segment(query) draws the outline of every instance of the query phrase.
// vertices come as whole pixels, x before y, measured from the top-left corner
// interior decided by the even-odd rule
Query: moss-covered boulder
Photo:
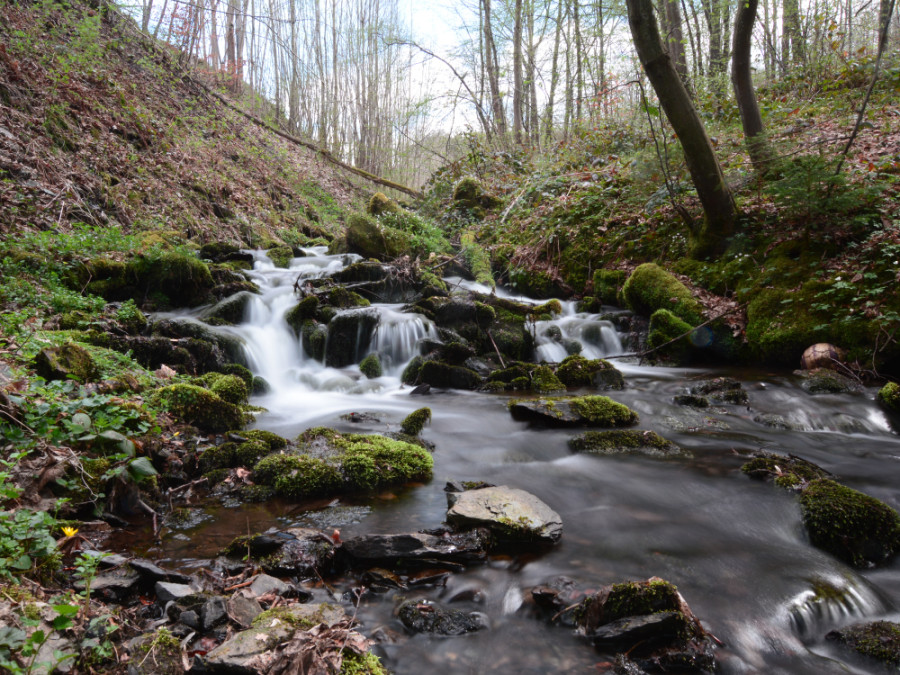
[[[348,309],[358,307],[366,307],[370,305],[370,301],[366,299],[359,294],[342,286],[335,286],[328,290],[327,299],[328,304],[339,309]]]
[[[828,368],[819,368],[811,370],[799,370],[794,372],[802,378],[801,387],[810,394],[829,394],[860,393],[863,389],[860,383],[842,374]]]
[[[234,325],[242,322],[246,314],[247,307],[253,296],[253,292],[245,291],[233,295],[219,302],[203,314],[203,319],[209,323],[214,324],[221,324]]]
[[[400,213],[402,210],[399,205],[384,194],[380,192],[376,192],[369,200],[366,211],[369,215],[376,216],[386,213]]]
[[[665,359],[676,364],[685,364],[691,361],[693,350],[693,345],[691,341],[691,333],[693,326],[683,320],[667,309],[658,309],[651,315],[647,340],[647,348],[653,350],[653,356]]]
[[[426,360],[420,365],[415,381],[428,384],[435,387],[473,390],[478,388],[481,383],[481,377],[475,371],[465,367],[451,365],[440,361]]]
[[[431,409],[427,407],[423,407],[412,412],[401,422],[401,432],[414,437],[419,435],[425,426],[432,419],[432,413]]]
[[[472,233],[466,232],[461,235],[460,240],[461,253],[468,269],[475,281],[491,288],[495,288],[495,282],[492,274],[490,257],[486,250],[479,244]]]
[[[454,207],[468,210],[477,217],[483,217],[485,212],[500,206],[500,200],[487,192],[477,178],[470,176],[463,176],[454,187],[452,196]]]
[[[412,241],[406,234],[398,230],[380,223],[377,219],[360,214],[354,214],[348,219],[345,242],[348,250],[359,254],[367,258],[375,258],[383,260],[394,259],[408,252],[414,248]]]
[[[533,390],[537,393],[544,394],[562,393],[566,391],[566,387],[560,380],[549,366],[544,365],[534,369],[531,374]]]
[[[800,498],[804,522],[812,544],[828,552],[851,565],[862,567],[883,563],[894,555],[900,546],[900,517],[894,509],[877,499],[827,479],[819,479],[811,482],[802,493]]]
[[[900,624],[887,621],[877,621],[868,623],[850,625],[826,634],[826,639],[841,644],[858,653],[889,666],[893,666],[895,671],[900,664]]]
[[[675,277],[654,263],[646,263],[637,267],[625,283],[622,290],[622,294],[629,308],[642,315],[650,316],[659,309],[667,310],[686,323],[695,326],[703,322],[702,306],[693,296],[686,286]]]
[[[266,252],[267,257],[271,260],[274,266],[278,268],[289,268],[290,264],[294,257],[293,249],[288,246],[278,246],[268,249]]]
[[[381,377],[383,373],[382,365],[379,357],[377,353],[372,353],[363,358],[359,365],[361,373],[370,379]]]
[[[640,454],[655,457],[690,457],[691,454],[653,431],[628,430],[620,429],[614,430],[585,432],[569,440],[569,445],[572,450],[578,452],[601,455]]]
[[[70,343],[55,347],[48,347],[41,349],[32,361],[37,374],[47,380],[60,380],[73,379],[83,383],[92,381],[98,377],[99,372],[92,356],[85,348],[73,343]]]
[[[241,428],[244,422],[244,415],[239,406],[226,401],[208,389],[193,384],[174,384],[160,389],[154,393],[154,400],[177,419],[209,432],[223,432],[229,429]]]
[[[279,496],[296,499],[301,499],[332,495],[341,491],[343,484],[340,468],[335,464],[318,457],[294,454],[271,454],[260,460],[254,467],[253,479],[256,483],[272,486]]]
[[[765,452],[759,452],[741,467],[742,472],[753,478],[761,480],[773,480],[776,485],[783,488],[800,490],[807,486],[811,481],[832,477],[830,473],[813,463],[793,455],[786,456]]]
[[[889,382],[879,390],[877,397],[878,401],[886,408],[890,411],[900,414],[900,385],[895,382]]]
[[[614,367],[609,361],[598,359],[591,360],[579,355],[573,355],[564,359],[557,368],[556,375],[562,383],[568,387],[587,387],[594,386],[604,389],[614,389],[619,390],[624,388],[624,378],[621,372]]]
[[[313,295],[308,295],[301,300],[292,308],[286,313],[285,318],[288,324],[297,336],[301,335],[305,321],[316,319],[319,306],[319,300],[317,296]]]
[[[195,379],[195,383],[207,388],[225,401],[237,405],[242,405],[247,403],[249,398],[249,387],[244,379],[236,375],[230,375],[217,372],[212,372]]]
[[[549,426],[566,427],[588,426],[609,428],[633,426],[638,423],[639,417],[637,413],[624,405],[604,396],[584,396],[580,397],[554,397],[514,400],[509,405],[512,416],[516,419]]]
[[[140,304],[148,300],[160,307],[194,307],[208,302],[215,282],[207,265],[192,254],[175,251],[169,251],[156,256],[138,256],[127,262],[124,274],[126,282],[136,290],[131,297]]]
[[[624,270],[615,270],[601,269],[594,272],[593,279],[594,295],[602,303],[608,305],[614,305],[618,306],[623,304],[623,298],[621,292],[628,275]]]
[[[379,321],[379,315],[371,310],[349,312],[337,315],[328,325],[326,342],[324,351],[326,365],[338,368],[357,363],[368,348],[373,333]]]

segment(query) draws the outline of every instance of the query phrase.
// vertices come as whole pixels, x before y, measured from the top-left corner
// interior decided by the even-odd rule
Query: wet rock
[[[400,561],[404,562],[434,560],[467,563],[482,561],[486,558],[491,536],[485,529],[476,529],[468,532],[453,534],[448,533],[443,536],[421,533],[386,534],[382,535],[365,535],[345,540],[342,547],[343,552],[350,556],[355,565],[363,565],[386,561]]]
[[[604,389],[624,389],[624,376],[608,361],[600,359],[590,360],[578,355],[566,357],[557,368],[556,374],[560,381],[568,387],[583,387],[594,386]]]
[[[863,389],[860,383],[846,376],[826,368],[821,368],[813,370],[799,370],[794,373],[802,377],[801,386],[808,394],[835,394],[860,393]]]
[[[401,429],[402,433],[412,436],[418,436],[421,432],[426,424],[431,421],[432,415],[431,408],[425,407],[416,410],[409,414],[401,423]]]
[[[516,400],[510,403],[511,414],[516,419],[556,427],[574,427],[578,426],[613,427],[631,426],[639,422],[638,414],[627,407],[604,396],[584,396],[582,397],[558,397]]]
[[[121,568],[99,573],[93,580],[91,584],[91,595],[100,600],[119,603],[138,591],[140,587],[141,577],[137,572],[127,568]],[[75,583],[76,590],[84,590],[85,586],[83,580]]]
[[[248,628],[256,617],[260,615],[263,611],[262,607],[256,599],[242,594],[236,594],[227,600],[227,610],[228,614],[237,624],[243,628]]]
[[[234,325],[242,322],[246,313],[246,309],[254,294],[245,291],[236,294],[221,301],[202,314],[204,320],[210,323]]]
[[[33,362],[37,374],[47,380],[60,380],[73,379],[83,383],[92,381],[98,377],[98,369],[93,359],[88,351],[82,347],[71,343],[55,347],[47,347],[40,350]]]
[[[640,454],[656,457],[692,457],[690,453],[652,431],[626,430],[611,430],[607,431],[588,431],[569,440],[569,446],[573,451],[602,455],[629,454]]]
[[[694,672],[716,670],[712,646],[707,634],[675,587],[667,581],[655,577],[646,581],[621,583],[605,586],[579,604],[574,613],[581,631],[592,639],[596,648],[601,652],[625,654],[639,667],[652,672],[665,672],[687,670]]]
[[[689,393],[695,396],[707,396],[710,400],[714,402],[738,405],[744,405],[749,403],[749,397],[739,381],[729,377],[719,377],[704,381],[698,384],[691,386]]]
[[[814,480],[832,477],[830,473],[815,464],[794,455],[785,456],[766,452],[753,453],[755,457],[741,467],[742,472],[753,478],[764,480],[771,479],[780,487],[791,489],[801,489]]]
[[[276,575],[291,575],[301,577],[325,573],[330,569],[335,543],[316,530],[305,528],[292,528],[286,530],[238,537],[222,552],[228,557],[246,558],[260,565],[266,573]],[[264,580],[259,584],[275,583]]]
[[[657,309],[650,317],[646,346],[653,351],[651,355],[654,359],[660,357],[671,363],[678,365],[688,364],[692,361],[695,349],[692,340],[693,326],[667,309]]]
[[[879,391],[877,397],[878,401],[887,409],[895,413],[900,413],[900,384],[893,382],[888,382]]]
[[[190,585],[159,581],[155,585],[155,590],[157,599],[162,605],[166,605],[169,601],[177,601],[194,595],[197,593]]]
[[[290,591],[291,587],[287,584],[279,579],[266,574],[261,574],[256,576],[249,588],[250,592],[256,597],[270,594],[281,595],[285,595]]]
[[[900,515],[891,507],[877,499],[827,479],[818,479],[811,482],[803,491],[800,498],[803,514],[803,520],[812,544],[857,567],[867,567],[888,561],[900,548]]]
[[[699,408],[705,408],[710,406],[708,397],[690,394],[684,394],[682,395],[676,395],[673,400],[676,405]]]
[[[128,643],[128,647],[131,657],[128,666],[128,675],[179,675],[185,672],[182,659],[181,641],[166,628],[153,633],[146,633],[135,638]]]
[[[382,225],[377,219],[360,214],[353,214],[348,220],[344,243],[345,250],[361,255],[365,258],[374,258],[384,260],[394,259],[412,250],[414,246],[407,235],[394,228]]]
[[[344,612],[341,608],[323,603],[319,605],[294,605],[264,612],[255,621],[251,629],[240,632],[202,657],[201,661],[209,673],[260,675],[267,672],[271,659],[261,658],[280,644],[288,641],[299,631],[321,623],[333,625],[339,622],[344,616]]]
[[[327,339],[325,345],[325,362],[328,366],[339,368],[358,362],[368,348],[372,335],[379,320],[378,314],[370,310],[355,310],[337,315],[328,325]]]
[[[481,377],[474,371],[462,366],[454,366],[439,361],[429,360],[422,364],[418,374],[418,381],[434,387],[474,390],[481,384]]]
[[[238,406],[224,400],[210,390],[192,384],[175,384],[157,390],[153,397],[176,418],[210,432],[222,432],[243,426],[244,414]]]
[[[170,570],[166,570],[145,559],[136,558],[128,561],[128,564],[141,575],[142,580],[155,583],[157,581],[167,581],[179,583],[187,583],[191,580],[189,576],[176,572]]]
[[[444,607],[427,600],[409,600],[400,605],[398,612],[398,616],[405,627],[414,633],[429,633],[444,636],[456,636],[480,630],[486,627],[480,615],[473,613],[466,613],[459,610]]]
[[[485,527],[502,540],[520,542],[555,543],[562,535],[562,524],[560,516],[537,497],[525,491],[505,486],[478,489],[447,493],[449,509],[447,515],[447,522],[462,527]]]
[[[202,629],[207,632],[217,625],[223,622],[227,619],[227,608],[226,601],[223,597],[217,596],[213,596],[204,603],[200,611],[200,616]]]
[[[359,365],[361,373],[369,379],[374,379],[382,376],[383,370],[381,362],[377,354],[371,353],[362,360]]]
[[[753,421],[764,426],[775,429],[786,430],[792,429],[793,427],[783,416],[772,413],[762,413],[754,416]]]
[[[875,622],[856,624],[832,631],[826,635],[826,639],[844,645],[862,655],[873,659],[890,666],[900,666],[900,624],[887,621],[875,621]]]
[[[201,620],[198,612],[194,610],[185,610],[180,613],[178,617],[178,621],[186,626],[195,630],[200,630],[201,626]]]
[[[531,372],[532,388],[536,393],[544,394],[565,393],[566,387],[554,373],[549,366],[540,366]]]

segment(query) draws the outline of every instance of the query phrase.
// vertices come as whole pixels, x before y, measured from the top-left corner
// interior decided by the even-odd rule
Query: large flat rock
[[[557,541],[562,535],[562,526],[561,517],[546,504],[535,496],[522,490],[505,486],[495,486],[448,494],[449,509],[447,515],[447,521],[454,525],[467,527],[476,526],[486,527],[502,538],[518,541],[530,541],[552,543]]]

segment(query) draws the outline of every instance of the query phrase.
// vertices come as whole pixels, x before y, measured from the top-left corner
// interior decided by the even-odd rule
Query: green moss
[[[394,484],[430,479],[432,475],[433,459],[429,452],[416,445],[376,435],[351,435],[346,437],[342,443],[344,451],[341,463],[345,478],[352,489],[372,490]]]
[[[235,363],[229,363],[231,364],[226,364],[219,369],[219,372],[228,375],[233,375],[242,379],[248,387],[252,387],[253,377],[254,377],[251,371],[245,366]]]
[[[455,366],[439,361],[430,360],[422,362],[418,375],[418,380],[436,387],[475,390],[481,383],[481,377],[474,371],[468,368],[460,366]]]
[[[99,372],[93,358],[86,348],[73,343],[69,343],[54,347],[46,347],[39,352],[33,360],[34,368],[40,376],[47,380],[55,380],[74,379],[82,383],[92,381],[98,376]]]
[[[328,303],[333,306],[338,308],[345,309],[356,307],[365,307],[370,306],[370,302],[358,294],[342,286],[335,286],[328,291]]]
[[[359,364],[360,370],[367,378],[372,379],[382,377],[383,369],[377,353],[371,353],[364,358]]]
[[[420,372],[425,361],[423,357],[417,355],[410,361],[404,369],[401,375],[401,381],[407,385],[414,385],[419,383]]]
[[[313,295],[308,295],[301,300],[290,310],[286,313],[285,318],[288,324],[293,330],[296,336],[300,336],[305,321],[315,319],[319,305],[319,300],[317,296]]]
[[[877,397],[880,403],[890,410],[894,412],[900,413],[900,385],[895,382],[888,382],[878,393]]]
[[[162,388],[153,394],[154,401],[171,413],[175,418],[196,426],[206,431],[221,432],[243,426],[244,416],[239,407],[224,400],[214,393],[204,388],[189,384],[176,384]]]
[[[568,387],[585,387],[597,385],[612,389],[622,389],[624,385],[624,379],[621,373],[610,362],[600,359],[590,360],[578,355],[573,355],[564,359],[557,368],[556,375],[562,383]]]
[[[227,442],[216,446],[212,446],[205,449],[199,459],[199,468],[201,473],[205,474],[218,469],[226,469],[234,466],[234,458],[237,444],[231,442]]]
[[[667,456],[679,453],[679,448],[669,441],[653,431],[625,430],[610,430],[606,431],[588,431],[569,440],[569,447],[575,451],[602,455],[617,454],[632,451],[639,451],[646,454]]]
[[[603,614],[605,622],[613,621],[624,617],[645,615],[663,611],[679,611],[681,607],[681,601],[676,587],[669,582],[659,579],[642,582],[630,582],[613,584],[603,606]]]
[[[381,192],[376,192],[370,199],[367,206],[367,213],[371,215],[376,216],[386,213],[400,213],[401,209],[399,205]]]
[[[624,270],[613,270],[601,269],[594,272],[593,280],[594,294],[603,304],[612,305],[622,305],[622,300],[621,292],[628,275]]]
[[[208,302],[211,290],[215,283],[207,266],[192,254],[175,251],[169,251],[159,254],[138,256],[127,263],[124,276],[127,284],[136,290],[129,297],[140,303],[147,297],[156,297],[161,305],[163,300],[171,307],[192,307]]]
[[[761,453],[740,467],[742,472],[753,478],[760,479],[774,479],[776,485],[783,488],[792,489],[805,485],[811,481],[828,477],[828,473],[816,465],[801,458],[793,456],[783,456],[770,453]]]
[[[529,373],[527,369],[520,365],[515,365],[507,368],[493,371],[489,374],[488,379],[489,382],[498,382],[509,383],[518,378],[527,378]]]
[[[819,479],[811,482],[800,497],[803,513],[803,519],[812,544],[855,566],[861,567],[882,562],[893,556],[900,545],[900,517],[895,510],[879,500],[827,479]]]
[[[472,233],[468,232],[461,235],[461,249],[465,262],[476,282],[492,288],[496,286],[492,275],[490,258],[488,254],[478,243]]]
[[[703,322],[702,306],[679,280],[654,263],[646,263],[637,267],[623,286],[622,293],[627,305],[637,313],[648,316],[660,309],[667,310],[693,327]]]
[[[342,477],[338,468],[322,459],[301,455],[291,455],[278,454],[265,457],[258,462],[254,468],[254,482],[273,486],[277,495],[294,499],[300,499],[331,495],[339,491],[342,485]]]
[[[247,404],[249,397],[249,388],[246,381],[236,375],[228,375],[222,374],[210,385],[209,389],[225,401],[237,405]]]
[[[658,309],[651,315],[647,343],[647,347],[655,350],[654,355],[668,359],[677,364],[683,364],[690,361],[693,346],[690,337],[690,332],[693,328],[690,324],[682,320],[670,311],[665,309]],[[681,339],[675,340],[682,335]]]
[[[573,409],[593,425],[607,427],[630,426],[638,423],[639,417],[637,413],[624,405],[604,396],[585,396],[581,397],[575,397],[568,400]]]
[[[285,448],[289,442],[286,439],[270,431],[259,429],[254,429],[250,430],[238,430],[231,432],[249,441],[253,441],[265,443],[269,447],[271,451],[276,451]]]
[[[311,319],[303,321],[300,333],[302,346],[307,355],[318,361],[322,361],[325,357],[325,353],[328,336],[327,327]]]
[[[357,654],[351,650],[345,650],[340,671],[340,675],[389,675],[389,671],[382,665],[378,657],[370,652],[363,654]]]
[[[349,250],[364,256],[385,260],[399,257],[414,248],[412,240],[399,230],[380,224],[376,219],[359,214],[354,214],[348,220],[346,234],[346,244]]]
[[[892,666],[900,666],[900,624],[886,621],[876,621],[871,623],[852,625],[832,632],[826,635],[827,639],[842,643],[862,655]]]
[[[565,386],[553,372],[549,366],[540,366],[531,372],[533,390],[538,393],[549,394],[561,392],[565,392]]]
[[[288,246],[277,246],[266,251],[266,254],[277,268],[289,268],[291,262],[294,257],[292,248]]]
[[[233,466],[252,467],[256,465],[259,460],[272,453],[272,450],[267,443],[259,441],[249,441],[237,445],[232,456]]]
[[[424,427],[432,418],[432,413],[431,409],[427,407],[423,407],[414,411],[407,416],[401,424],[401,429],[402,433],[412,436],[418,436]]]
[[[252,627],[257,628],[272,626],[272,620],[277,620],[290,626],[302,630],[307,630],[317,625],[318,621],[312,617],[299,615],[298,613],[291,611],[291,606],[284,606],[280,607],[275,607],[264,611],[255,617],[252,622]]]

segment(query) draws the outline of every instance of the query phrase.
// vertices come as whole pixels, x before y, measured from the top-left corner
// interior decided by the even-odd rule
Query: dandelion
[[[72,537],[79,532],[77,528],[66,526],[61,528],[64,535],[68,537]]]

